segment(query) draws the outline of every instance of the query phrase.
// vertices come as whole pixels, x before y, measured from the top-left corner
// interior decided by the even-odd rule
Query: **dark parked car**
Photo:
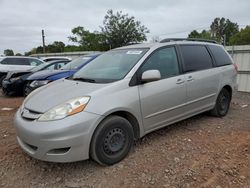
[[[39,71],[46,70],[56,70],[61,68],[65,65],[71,61],[68,60],[59,60],[55,61],[50,61],[52,62],[42,64],[29,70],[23,71],[25,70],[13,71],[8,72],[6,77],[2,82],[2,90],[5,95],[22,94],[24,94],[24,89],[27,83],[27,78],[34,73]]]
[[[62,78],[66,78],[71,76],[76,72],[79,70],[98,56],[101,54],[93,54],[91,55],[86,55],[73,60],[69,63],[63,67],[59,70],[46,70],[37,72],[32,74],[26,78],[27,81],[26,88],[24,89],[24,93],[25,97],[27,95],[34,90],[49,83]]]

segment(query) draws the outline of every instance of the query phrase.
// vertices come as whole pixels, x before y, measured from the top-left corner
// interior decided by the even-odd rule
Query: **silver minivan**
[[[79,71],[69,78],[56,81],[33,92],[26,98],[15,116],[15,124],[18,142],[23,150],[31,156],[40,160],[58,162],[69,162],[83,160],[91,158],[103,165],[111,165],[120,161],[128,154],[135,140],[142,137],[150,132],[206,111],[210,111],[213,115],[220,117],[225,116],[228,112],[233,91],[236,85],[237,67],[233,63],[231,58],[222,46],[211,42],[187,40],[164,40],[158,43],[131,45],[111,50],[98,57]]]

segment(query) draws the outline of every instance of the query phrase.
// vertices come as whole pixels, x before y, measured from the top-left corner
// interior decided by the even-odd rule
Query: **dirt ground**
[[[236,188],[250,188],[250,94],[237,93],[233,99],[229,114],[223,118],[217,118],[204,114],[189,119],[157,131],[148,135],[136,142],[132,150],[127,158],[118,164],[108,167],[103,167],[90,160],[64,164],[43,162],[33,159],[24,153],[17,144],[13,124],[13,117],[15,112],[23,100],[23,98],[8,98],[0,96],[0,187],[34,187],[38,188],[43,187],[69,187],[73,188],[78,187],[147,187],[181,187],[185,188],[200,187],[209,187],[220,188],[229,187]],[[14,108],[8,112],[1,110],[4,107]]]

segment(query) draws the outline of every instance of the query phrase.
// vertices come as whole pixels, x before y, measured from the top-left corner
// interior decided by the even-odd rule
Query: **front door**
[[[145,131],[148,132],[151,130],[159,128],[169,124],[175,121],[182,116],[185,112],[183,109],[186,101],[186,85],[184,75],[180,75],[179,65],[175,47],[175,46],[162,48],[154,52],[149,58],[142,66],[139,71],[140,76],[144,71],[151,70],[159,70],[161,74],[161,79],[157,81],[147,83],[139,85],[139,93],[141,105],[141,109]]]

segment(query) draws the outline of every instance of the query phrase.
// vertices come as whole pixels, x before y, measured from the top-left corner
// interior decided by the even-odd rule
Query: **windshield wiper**
[[[74,80],[86,82],[95,83],[96,81],[96,80],[88,78],[78,77],[74,77],[76,78],[71,78]]]

